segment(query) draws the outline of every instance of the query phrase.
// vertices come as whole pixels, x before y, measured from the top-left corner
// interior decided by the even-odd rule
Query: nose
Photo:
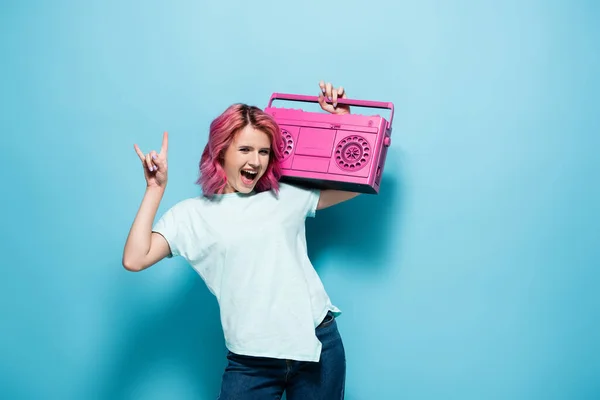
[[[248,162],[253,167],[258,167],[260,164],[259,160],[259,156],[257,152],[253,152]]]

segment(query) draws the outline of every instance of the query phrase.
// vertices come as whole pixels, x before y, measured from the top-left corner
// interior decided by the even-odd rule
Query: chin
[[[256,185],[257,182],[255,182],[250,186],[247,185],[242,182],[237,182],[234,188],[235,191],[246,194],[251,192],[255,189]]]
[[[250,188],[249,188],[245,186],[240,186],[242,187],[237,187],[236,190],[237,192],[247,194],[253,191],[254,190],[254,186]]]

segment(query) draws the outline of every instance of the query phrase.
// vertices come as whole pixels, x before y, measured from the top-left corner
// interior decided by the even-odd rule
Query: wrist
[[[153,195],[157,195],[161,196],[164,194],[165,188],[164,186],[147,186],[146,189],[146,193]]]

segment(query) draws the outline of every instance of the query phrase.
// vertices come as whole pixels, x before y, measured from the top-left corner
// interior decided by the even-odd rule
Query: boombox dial
[[[346,138],[345,138],[338,143],[336,147],[336,158],[338,166],[343,170],[352,171],[356,171],[362,169],[368,162],[370,154],[369,144],[366,139],[360,136],[351,136]]]
[[[282,139],[282,143],[280,147],[281,150],[283,154],[282,155],[282,161],[286,160],[289,157],[293,150],[294,146],[294,142],[293,137],[287,130],[283,129],[281,129]]]

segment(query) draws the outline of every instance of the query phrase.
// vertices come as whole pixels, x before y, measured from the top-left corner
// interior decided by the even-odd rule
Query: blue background
[[[0,289],[0,398],[11,399],[215,399],[226,359],[216,301],[198,276],[182,259],[166,260],[141,273],[127,272],[121,265],[122,248],[145,189],[143,175],[133,144],[138,143],[144,152],[159,148],[163,130],[170,131],[169,185],[158,214],[181,199],[198,194],[197,167],[210,121],[234,101],[265,107],[272,91],[317,95],[319,79],[345,86],[351,98],[391,101],[396,105],[393,137],[380,196],[363,196],[321,213],[307,225],[310,253],[333,301],[345,312],[338,320],[348,356],[347,399],[600,399],[600,239],[599,118],[600,6],[594,1],[373,1],[239,2],[4,1],[0,7],[0,116],[2,159],[2,251]]]

